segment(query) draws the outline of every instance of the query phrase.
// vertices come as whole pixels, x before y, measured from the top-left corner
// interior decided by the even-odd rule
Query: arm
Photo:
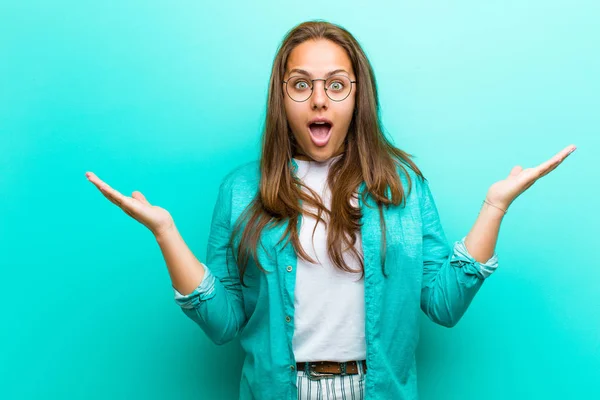
[[[504,212],[485,203],[475,223],[467,237],[450,248],[447,242],[439,220],[439,216],[427,182],[422,180],[420,197],[421,215],[423,223],[423,258],[424,264],[421,297],[421,308],[434,322],[450,327],[455,325],[464,313],[485,279],[497,268],[497,256],[494,251],[501,222]],[[577,148],[570,144],[554,156],[536,167],[523,169],[520,165],[514,166],[506,178],[493,184],[488,191],[486,198],[494,205],[506,211],[512,202],[541,178],[556,168]],[[486,263],[482,263],[487,257],[491,257]],[[473,253],[467,251],[466,243]]]
[[[495,248],[500,225],[505,212],[513,201],[536,182],[539,178],[544,176],[557,167],[568,156],[577,148],[573,144],[565,148],[549,160],[534,168],[523,169],[520,165],[514,166],[507,178],[493,184],[486,195],[486,199],[492,199],[492,205],[484,203],[478,218],[465,241],[472,255],[480,262],[492,256]]]
[[[477,219],[465,240],[465,245],[469,252],[477,262],[483,263],[487,260],[492,257],[495,252],[495,248],[501,223],[505,213],[500,209],[486,203],[484,202]]]
[[[466,311],[475,295],[481,287],[484,281],[497,267],[498,263],[497,254],[494,253],[486,263],[478,262],[467,250],[464,238],[450,246],[445,235],[436,206],[427,181],[422,181],[420,197],[420,201],[423,235],[423,277],[421,295],[421,308],[430,319],[436,323],[448,327],[454,327]],[[486,216],[479,218],[471,232],[480,233],[484,231],[486,226]],[[496,234],[487,234],[488,239],[493,236],[495,241]],[[478,237],[471,235],[470,239]]]
[[[168,236],[157,238],[159,244],[167,262],[172,279],[176,302],[187,316],[199,325],[214,343],[223,344],[233,339],[242,329],[246,321],[243,305],[243,300],[237,267],[231,253],[226,247],[231,231],[230,223],[231,213],[231,188],[226,179],[220,186],[217,200],[214,208],[207,248],[207,264],[200,263],[192,254],[176,231],[170,232]],[[179,290],[189,294],[183,295]]]
[[[181,236],[174,223],[168,230],[156,235],[155,238],[160,248],[168,270],[172,283],[173,288],[184,293],[191,293],[203,280],[205,276],[205,270],[201,264],[191,251]]]

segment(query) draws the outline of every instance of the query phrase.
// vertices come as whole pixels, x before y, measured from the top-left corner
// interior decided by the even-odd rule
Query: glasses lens
[[[289,79],[287,83],[287,90],[288,94],[293,100],[298,101],[304,101],[310,97],[312,90],[312,82],[304,77],[298,76],[294,76]]]
[[[340,101],[345,99],[349,94],[351,90],[351,82],[349,78],[343,75],[337,75],[329,78],[326,82],[327,94],[332,100],[336,101]]]

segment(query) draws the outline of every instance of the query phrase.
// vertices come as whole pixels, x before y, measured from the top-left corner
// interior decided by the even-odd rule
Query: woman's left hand
[[[524,169],[518,165],[513,168],[507,178],[493,184],[488,191],[487,196],[487,200],[493,204],[506,210],[515,199],[522,193],[530,187],[539,179],[555,169],[568,156],[576,149],[576,145],[569,145],[549,160],[541,164],[536,167]]]

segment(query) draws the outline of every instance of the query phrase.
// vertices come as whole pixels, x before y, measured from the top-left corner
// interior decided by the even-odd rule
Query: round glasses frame
[[[311,83],[311,90],[310,94],[306,99],[302,100],[295,100],[289,93],[287,84],[290,78],[286,81],[287,80],[282,80],[286,87],[285,91],[288,96],[292,100],[296,102],[304,102],[308,100],[312,95],[314,91],[314,81],[324,81],[324,89],[326,94],[329,99],[336,102],[340,102],[344,100],[351,94],[352,90],[353,84],[357,82],[356,80],[350,80],[350,89],[347,95],[343,99],[337,100],[334,99],[329,96],[328,89],[325,84],[328,79],[335,77],[335,74],[327,79],[320,78],[318,79],[308,79]]]

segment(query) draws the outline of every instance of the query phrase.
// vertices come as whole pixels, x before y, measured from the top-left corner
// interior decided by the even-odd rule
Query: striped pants
[[[362,364],[360,362],[358,374],[348,375],[338,375],[319,377],[311,376],[310,372],[302,371],[297,371],[298,400],[364,400],[364,393],[365,375]]]

